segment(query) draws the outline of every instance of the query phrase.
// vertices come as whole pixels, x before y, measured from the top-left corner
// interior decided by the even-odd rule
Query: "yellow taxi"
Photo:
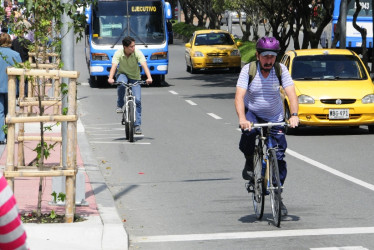
[[[195,31],[189,42],[185,44],[185,59],[188,72],[194,73],[198,70],[203,69],[219,69],[228,68],[235,72],[240,72],[241,68],[241,56],[238,47],[241,45],[240,42],[235,43],[234,38],[229,32],[221,30],[198,30],[200,31]]]
[[[285,53],[280,62],[286,65],[294,81],[299,103],[299,113],[300,125],[313,126],[354,126],[367,125],[370,133],[374,133],[374,86],[370,74],[357,54],[352,51],[344,49],[306,49],[304,50],[292,50]],[[289,103],[286,97],[285,102],[285,110],[286,118],[290,117]]]

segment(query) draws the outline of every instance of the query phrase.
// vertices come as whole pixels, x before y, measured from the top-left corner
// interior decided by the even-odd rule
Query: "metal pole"
[[[64,12],[61,19],[63,24],[61,31],[62,38],[61,55],[61,59],[63,63],[63,70],[67,70],[70,71],[74,70],[74,34],[73,29],[68,30],[68,23],[72,22],[71,18]],[[66,153],[67,147],[67,122],[62,122],[62,162],[63,168],[66,168],[66,161],[67,157]],[[67,108],[67,96],[62,97],[62,109]],[[62,83],[68,84],[68,78],[63,78]],[[69,3],[69,0],[61,0],[61,3]]]
[[[228,31],[231,35],[232,33],[232,17],[231,13],[229,13],[228,24]]]
[[[178,2],[178,8],[177,6],[178,10],[178,22],[181,22],[181,6],[179,0]]]

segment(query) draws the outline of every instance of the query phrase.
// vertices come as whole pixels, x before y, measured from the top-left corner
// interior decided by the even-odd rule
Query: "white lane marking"
[[[371,184],[358,179],[343,173],[319,162],[318,162],[289,149],[285,151],[292,156],[308,163],[316,167],[347,180],[352,182],[356,184],[371,190],[372,191],[374,191],[374,185]]]
[[[207,114],[215,119],[223,119],[217,115],[213,113],[207,113]]]
[[[138,142],[120,141],[111,142],[105,141],[90,141],[90,143],[95,144],[122,144],[139,145],[149,145],[152,143],[146,142]]]
[[[191,105],[197,105],[197,104],[190,100],[184,100]]]
[[[139,243],[162,242],[192,241],[211,240],[220,240],[237,239],[264,238],[285,237],[308,236],[335,235],[342,235],[365,234],[374,234],[374,227],[358,227],[356,228],[337,228],[315,229],[307,229],[289,230],[267,231],[243,232],[224,233],[206,234],[197,234],[175,235],[144,236],[134,237],[129,236],[132,243]]]
[[[89,83],[87,82],[82,82],[81,85],[84,86],[89,86]]]
[[[370,250],[367,248],[362,247],[364,246],[345,246],[343,247],[332,247],[316,248],[310,248],[310,250]]]
[[[178,95],[178,93],[174,91],[169,91],[170,93],[174,95]]]
[[[108,126],[119,125],[120,123],[121,122],[117,122],[115,123],[109,123],[95,124],[85,125],[86,128],[97,128],[99,126]]]

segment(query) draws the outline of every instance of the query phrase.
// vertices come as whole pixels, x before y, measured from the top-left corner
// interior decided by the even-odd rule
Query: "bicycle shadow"
[[[240,218],[239,219],[240,222],[245,223],[252,223],[267,222],[270,224],[274,223],[273,222],[273,218],[271,213],[264,213],[264,214],[261,220],[258,220],[255,214],[247,215]],[[300,217],[295,215],[288,215],[282,217],[282,222],[289,222],[293,221],[293,222],[301,220],[300,219]]]

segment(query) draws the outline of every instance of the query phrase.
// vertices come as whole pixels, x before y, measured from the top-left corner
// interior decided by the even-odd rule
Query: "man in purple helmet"
[[[290,103],[291,118],[289,119],[290,127],[297,127],[299,122],[298,115],[298,101],[293,82],[291,77],[285,65],[279,64],[281,72],[281,83],[277,76],[276,71],[274,67],[277,55],[280,49],[279,41],[272,37],[263,37],[256,43],[256,54],[257,60],[246,65],[242,69],[237,82],[235,100],[235,106],[242,132],[239,148],[244,154],[246,161],[242,174],[243,179],[253,181],[253,156],[255,144],[256,130],[251,130],[251,123],[283,122],[285,118],[283,104],[279,89],[281,84],[285,91],[289,99]],[[284,127],[279,126],[271,128],[271,133],[273,133],[278,145],[277,156],[280,174],[281,183],[283,184],[286,178],[287,172],[286,162],[284,160],[287,144],[284,132]],[[251,63],[257,63],[257,71],[250,81],[250,76],[249,71]],[[287,215],[287,210],[282,201],[282,216]]]

